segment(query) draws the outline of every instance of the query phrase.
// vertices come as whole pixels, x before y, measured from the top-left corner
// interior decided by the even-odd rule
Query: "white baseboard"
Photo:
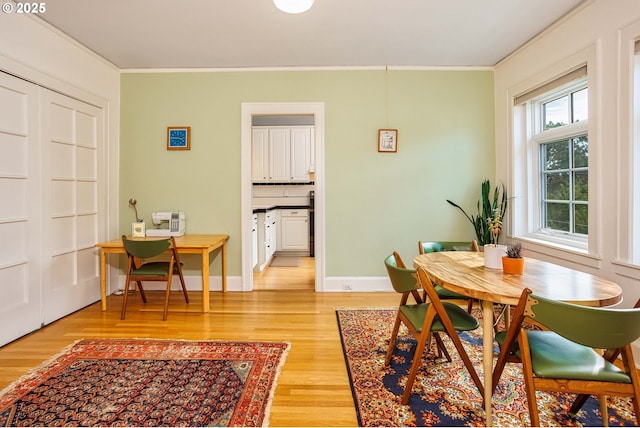
[[[385,277],[326,277],[324,283],[324,292],[394,292],[388,277],[384,276]]]

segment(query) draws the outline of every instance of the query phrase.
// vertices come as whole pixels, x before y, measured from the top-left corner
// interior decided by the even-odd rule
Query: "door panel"
[[[103,129],[103,118],[101,109],[63,95],[42,89],[41,110],[43,159],[52,159],[51,163],[43,166],[43,199],[42,203],[44,243],[42,257],[44,262],[42,290],[45,304],[43,308],[43,323],[48,323],[100,299],[99,272],[97,253],[94,247],[98,240],[98,196],[101,184],[98,171],[99,149],[104,146],[102,141]]]
[[[0,206],[0,235],[2,242],[0,246],[0,326],[0,345],[7,343],[40,327],[41,322],[40,313],[41,302],[40,289],[40,265],[39,254],[40,242],[39,193],[40,167],[38,111],[38,88],[30,83],[0,72],[0,197],[3,202]]]

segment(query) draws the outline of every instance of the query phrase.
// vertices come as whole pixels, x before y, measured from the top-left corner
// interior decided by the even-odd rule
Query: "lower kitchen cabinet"
[[[309,209],[280,209],[280,249],[283,251],[309,251]]]
[[[261,271],[268,265],[276,250],[277,232],[277,210],[270,210],[266,212],[260,212],[256,214],[257,218],[257,262],[254,266],[254,271]]]

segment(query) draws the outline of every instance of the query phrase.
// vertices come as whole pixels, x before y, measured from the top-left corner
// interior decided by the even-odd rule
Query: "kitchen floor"
[[[315,258],[311,257],[302,257],[300,266],[296,267],[267,267],[261,272],[253,272],[253,286],[254,290],[315,290]]]

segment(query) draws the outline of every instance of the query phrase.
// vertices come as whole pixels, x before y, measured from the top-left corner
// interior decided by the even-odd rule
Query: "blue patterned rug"
[[[357,413],[359,426],[485,426],[483,401],[454,347],[444,334],[443,339],[452,358],[451,364],[442,358],[438,359],[432,352],[425,352],[422,365],[413,387],[413,393],[407,406],[400,403],[416,343],[403,326],[401,330],[390,367],[384,367],[384,360],[397,310],[355,309],[336,311],[346,363]],[[507,364],[494,397],[493,412],[493,423],[498,426],[530,426],[526,397],[519,364]],[[575,395],[538,392],[537,399],[541,424],[548,426],[602,426],[598,402],[591,396],[575,419],[567,414]],[[635,418],[630,400],[608,397],[610,426],[635,426]],[[459,335],[479,375],[483,380],[482,353],[482,329]],[[475,311],[474,316],[481,318],[481,311]]]

